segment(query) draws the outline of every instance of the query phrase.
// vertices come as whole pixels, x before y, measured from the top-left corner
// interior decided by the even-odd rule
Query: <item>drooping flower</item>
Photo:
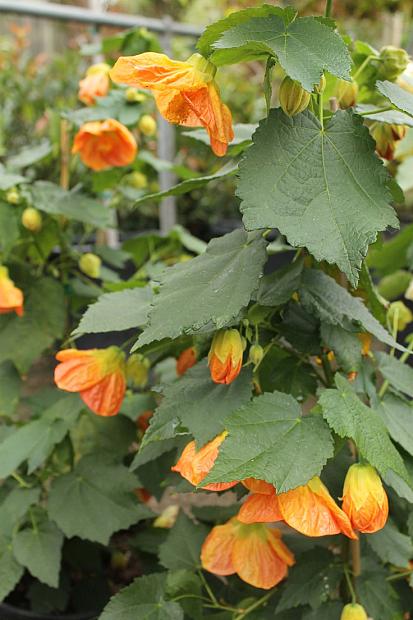
[[[0,265],[0,314],[4,314],[14,312],[19,316],[23,316],[24,312],[23,308],[24,296],[22,291],[14,285],[14,282],[9,277],[8,269],[4,266]]]
[[[228,433],[225,431],[219,435],[205,445],[199,450],[196,449],[195,441],[191,441],[184,449],[176,465],[171,468],[174,471],[179,473],[194,486],[198,486],[204,479],[212,468],[218,455],[219,448]],[[228,489],[236,485],[237,481],[225,483],[212,483],[201,487],[204,489],[214,491],[220,491]]]
[[[373,533],[383,528],[387,520],[388,514],[388,499],[380,478],[375,470],[371,465],[358,463],[360,464],[353,464],[349,469],[346,476],[343,492],[343,502],[342,507],[344,511],[348,516],[355,530],[365,533]]]
[[[214,78],[217,67],[198,54],[193,54],[186,62],[174,61],[163,54],[148,52],[139,55],[119,58],[110,72],[110,76],[114,82],[136,87],[149,89],[153,91],[158,108],[163,117],[171,123],[191,127],[204,127],[209,135],[212,149],[216,155],[221,156],[225,155],[228,144],[233,138],[232,119],[230,109],[221,101],[218,88]]]
[[[98,97],[106,96],[109,90],[110,84],[109,76],[110,66],[105,63],[100,63],[90,66],[86,73],[86,77],[79,82],[79,88],[78,97],[81,102],[87,105],[93,105]]]
[[[264,494],[260,493],[254,493],[249,496],[241,508],[238,517],[241,522],[247,523],[284,521],[293,528],[305,535],[313,537],[332,535],[342,533],[351,538],[357,538],[351,526],[350,520],[335,502],[322,482],[318,477],[314,477],[306,485],[300,486],[288,492],[277,494],[274,486],[271,493]]]
[[[130,131],[123,125],[115,119],[108,119],[103,121],[93,121],[85,123],[76,134],[72,150],[73,154],[78,153],[84,164],[94,170],[99,171],[114,167],[126,166],[134,161],[137,151],[137,145],[135,139]]]
[[[119,412],[126,390],[125,367],[125,355],[118,347],[113,346],[105,349],[94,349],[88,350],[66,349],[57,353],[56,358],[60,362],[55,369],[55,383],[61,389],[71,392],[79,392],[80,396],[87,406],[95,413],[102,416],[113,416]]]
[[[216,383],[229,384],[234,381],[240,372],[242,366],[243,350],[243,343],[239,331],[235,329],[217,331],[212,341],[208,357],[208,362],[212,380]]]
[[[239,522],[236,518],[232,518],[227,524],[215,526],[204,541],[201,551],[201,562],[204,569],[217,575],[230,575],[235,573],[247,583],[255,587],[266,589],[272,588],[286,577],[288,572],[288,567],[294,565],[294,556],[282,541],[280,531],[262,524],[246,525]]]
[[[341,615],[340,620],[368,620],[367,614],[364,608],[360,604],[352,603],[354,604],[349,604],[344,607]]]
[[[179,376],[182,376],[189,369],[194,366],[197,362],[197,350],[193,347],[189,347],[182,351],[177,359],[176,366],[176,371]]]

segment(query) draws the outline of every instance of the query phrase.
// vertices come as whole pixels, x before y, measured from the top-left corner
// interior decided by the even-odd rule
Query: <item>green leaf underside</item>
[[[208,533],[208,529],[202,524],[196,524],[188,518],[185,514],[181,512],[173,528],[171,529],[165,542],[160,545],[159,550],[159,558],[160,562],[165,568],[173,570],[184,569],[189,569],[194,570],[200,567],[200,556],[201,546]]]
[[[210,60],[217,65],[233,63],[256,57],[264,56],[269,54],[275,56],[282,67],[291,78],[299,81],[306,90],[311,91],[325,70],[340,78],[349,79],[351,62],[348,51],[341,37],[329,27],[313,17],[296,18],[296,12],[290,8],[282,9],[266,5],[259,8],[237,12],[209,27],[198,42],[198,49],[210,56]]]
[[[385,379],[387,379],[393,387],[413,398],[413,369],[396,358],[384,352],[379,352],[377,355],[379,365],[379,369]]]
[[[333,351],[338,362],[343,369],[347,372],[355,371],[359,369],[362,360],[361,353],[362,344],[356,333],[349,332],[338,326],[322,324],[320,330],[323,343],[328,349]]]
[[[381,94],[385,97],[402,112],[412,117],[413,117],[413,95],[409,92],[402,88],[398,84],[388,81],[378,81],[376,84],[377,88]]]
[[[228,416],[224,422],[229,434],[220,448],[218,457],[213,468],[203,483],[226,482],[252,477],[265,480],[275,485],[280,493],[304,484],[314,476],[319,475],[328,458],[332,457],[333,451],[331,433],[321,417],[309,416],[301,417],[301,411],[297,401],[289,395],[278,392],[263,394],[238,411]]]
[[[392,521],[388,521],[383,529],[371,535],[366,537],[367,542],[383,562],[394,564],[395,566],[408,568],[410,559],[413,555],[413,545],[410,537],[398,531],[398,530]]]
[[[410,403],[392,394],[387,394],[380,405],[377,410],[383,421],[392,439],[402,446],[407,452],[413,456],[413,409]]]
[[[57,587],[59,583],[59,577],[61,558],[61,551],[64,537],[62,533],[55,524],[50,521],[44,520],[36,524],[36,530],[29,528],[18,531],[13,538],[13,551],[18,562],[27,568],[31,574],[42,582],[52,587]]]
[[[258,287],[266,257],[266,241],[257,234],[251,236],[243,230],[236,230],[209,243],[205,253],[190,261],[176,265],[164,271],[161,277],[159,294],[154,297],[153,305],[149,315],[149,325],[140,336],[134,348],[139,347],[164,338],[175,338],[185,333],[195,333],[211,322],[211,330],[224,327],[236,317],[241,309],[247,306],[254,292]]]
[[[329,425],[339,436],[353,439],[361,455],[384,476],[388,470],[392,470],[410,484],[409,477],[402,459],[400,455],[391,441],[385,426],[379,414],[374,410],[368,407],[360,400],[346,380],[337,373],[335,379],[337,389],[328,389],[321,394],[319,402],[323,410],[323,414]]]
[[[112,598],[99,617],[99,620],[182,620],[184,617],[182,609],[177,603],[165,601],[165,594],[167,574],[153,574],[137,578],[132,584],[123,589],[116,595]]]
[[[48,510],[50,516],[58,525],[67,537],[75,536],[104,544],[108,543],[110,536],[116,531],[126,528],[142,519],[149,517],[153,513],[147,508],[139,504],[133,492],[137,485],[136,478],[122,465],[115,464],[104,458],[95,454],[84,457],[76,466],[72,472],[54,480],[50,490]]]
[[[143,445],[162,439],[167,439],[174,436],[180,423],[193,436],[200,447],[224,430],[223,422],[226,416],[248,402],[252,396],[252,375],[250,369],[244,369],[234,382],[229,385],[223,385],[217,384],[212,381],[206,359],[186,372],[180,380],[171,384],[165,388],[164,396],[161,404],[155,412],[150,422],[150,426],[145,434]]]
[[[12,548],[11,540],[2,536],[0,538],[0,603],[12,591],[23,575],[24,569],[15,559]]]
[[[281,305],[289,301],[292,295],[299,288],[303,267],[303,260],[297,260],[291,264],[279,269],[272,274],[264,276],[261,281],[257,296],[257,300],[260,305],[269,306]]]
[[[374,111],[381,109],[374,105],[361,104],[356,107],[356,113],[362,113],[365,118],[375,121],[390,124],[413,126],[413,118],[406,114],[397,110],[391,110],[377,113]]]
[[[290,119],[281,109],[273,109],[254,135],[254,142],[240,164],[240,176],[237,193],[242,200],[241,209],[246,229],[253,230],[263,228],[278,228],[292,246],[307,247],[317,260],[336,264],[346,274],[353,285],[357,284],[360,267],[369,245],[376,240],[378,231],[385,230],[388,226],[399,227],[396,215],[390,204],[391,195],[387,187],[389,175],[374,152],[374,142],[361,118],[349,111],[338,111],[322,130],[318,120],[309,110]]]
[[[103,294],[96,303],[88,307],[81,319],[79,325],[73,333],[75,334],[90,333],[101,333],[113,331],[120,331],[143,326],[146,322],[148,313],[152,299],[152,291],[150,287],[127,289],[117,292]]]
[[[299,291],[300,300],[306,310],[312,314],[318,316],[321,321],[330,325],[339,326],[353,332],[357,327],[362,328],[384,343],[400,350],[404,350],[403,346],[399,345],[381,324],[372,315],[360,299],[351,295],[346,289],[335,282],[335,280],[320,270],[306,269],[303,274]]]

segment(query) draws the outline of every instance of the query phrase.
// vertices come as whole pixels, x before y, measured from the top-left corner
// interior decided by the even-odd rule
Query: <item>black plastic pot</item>
[[[40,614],[28,610],[20,609],[4,603],[0,605],[0,619],[3,620],[96,620],[99,614],[91,613],[77,613],[66,615],[56,614],[58,615]]]

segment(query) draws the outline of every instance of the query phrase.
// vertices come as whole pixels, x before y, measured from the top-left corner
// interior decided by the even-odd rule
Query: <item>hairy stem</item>
[[[326,0],[325,13],[325,17],[330,17],[332,13],[333,1],[334,0]]]

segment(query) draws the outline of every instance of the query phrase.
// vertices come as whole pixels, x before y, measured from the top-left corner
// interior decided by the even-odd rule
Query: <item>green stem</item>
[[[405,362],[411,353],[413,349],[413,337],[412,339],[408,345],[406,350],[399,359],[400,362],[403,363]],[[385,380],[382,385],[378,393],[379,398],[383,398],[389,386],[389,381]]]
[[[393,106],[387,106],[385,107],[376,109],[376,110],[369,111],[363,112],[358,112],[356,113],[360,116],[368,116],[385,112],[390,111],[394,109]]]
[[[194,594],[184,594],[171,599],[170,600],[174,602],[180,601],[180,600],[192,598],[192,599],[196,599],[204,601],[209,602],[209,599],[203,596],[199,596]]]
[[[266,602],[274,595],[277,589],[275,588],[268,592],[262,597],[256,601],[242,612],[240,615],[236,616],[236,620],[241,620],[251,613],[253,611],[264,604]]]
[[[206,604],[202,607],[213,609],[217,609],[226,611],[231,612],[238,613],[241,609],[225,605],[222,605],[218,603],[216,604]]]
[[[25,482],[25,481],[20,475],[15,472],[14,471],[11,475],[19,484],[22,488],[31,488],[29,484]]]
[[[322,128],[324,128],[324,119],[323,100],[323,93],[320,93],[319,96],[319,117],[320,123]]]
[[[322,364],[327,384],[330,386],[332,386],[334,382],[334,375],[332,370],[326,353],[322,352],[321,356]]]
[[[344,572],[349,591],[352,599],[352,603],[355,604],[357,601],[357,599],[355,591],[350,574],[349,575],[349,570],[347,566],[344,567]]]
[[[389,582],[398,580],[407,577],[413,573],[413,569],[405,571],[404,571],[387,577],[386,580],[387,581]]]
[[[326,0],[325,13],[325,17],[330,17],[332,13],[333,0]]]
[[[37,534],[38,533],[38,529],[36,520],[33,513],[32,509],[29,509],[30,519],[31,519],[32,527],[33,531]]]
[[[354,80],[359,76],[366,67],[371,60],[376,57],[373,55],[368,55],[363,62],[359,67],[353,76],[352,76]]]
[[[208,583],[203,574],[201,570],[197,570],[198,574],[208,595],[210,599],[214,604],[215,605],[219,605],[218,601]]]

